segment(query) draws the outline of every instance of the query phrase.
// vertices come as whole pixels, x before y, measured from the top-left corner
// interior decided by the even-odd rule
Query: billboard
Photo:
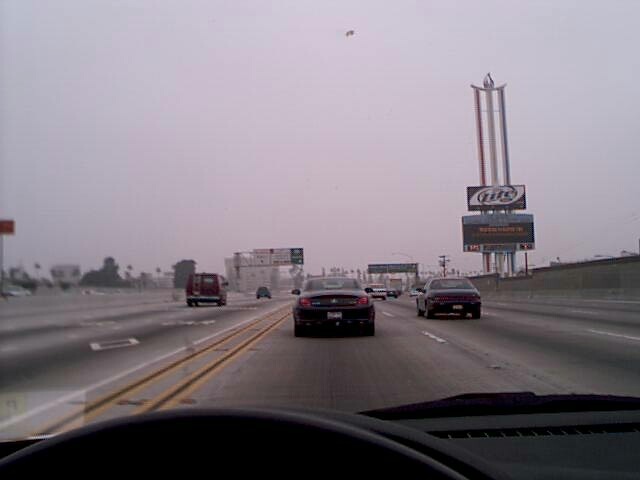
[[[271,265],[272,261],[271,254],[271,249],[254,249],[253,254],[256,264],[261,265]]]
[[[0,234],[7,235],[11,235],[15,234],[15,224],[14,220],[6,220],[2,219],[4,220],[0,220]]]
[[[479,244],[472,244],[464,245],[463,250],[465,252],[492,253],[512,253],[518,251],[526,251],[535,249],[535,243],[519,243],[517,244],[487,244],[483,245]]]
[[[535,241],[533,215],[527,214],[481,214],[483,215],[462,216],[463,249],[467,252],[513,252],[519,250],[533,250],[535,246]]]
[[[526,194],[524,185],[504,185],[502,186],[473,186],[467,187],[467,202],[469,211],[497,210],[502,209],[517,210],[526,209]]]
[[[417,273],[418,269],[418,263],[393,263],[389,264],[368,264],[368,274],[394,273]]]

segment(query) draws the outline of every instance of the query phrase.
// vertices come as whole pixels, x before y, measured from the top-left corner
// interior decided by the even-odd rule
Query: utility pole
[[[446,277],[446,266],[450,261],[450,260],[448,255],[440,255],[439,258],[439,264],[443,269],[443,276]]]
[[[0,298],[4,298],[4,235],[15,235],[15,224],[14,220],[0,220]]]

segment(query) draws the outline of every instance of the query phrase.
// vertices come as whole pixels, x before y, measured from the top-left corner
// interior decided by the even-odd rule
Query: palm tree
[[[133,278],[133,276],[132,274],[133,268],[131,264],[130,264],[126,266],[126,270],[125,275],[126,279],[131,282]]]

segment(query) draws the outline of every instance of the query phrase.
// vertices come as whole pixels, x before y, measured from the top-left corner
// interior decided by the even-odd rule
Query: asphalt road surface
[[[176,395],[178,404],[196,406],[301,406],[356,411],[437,399],[468,392],[531,391],[538,393],[596,393],[640,396],[640,304],[597,302],[485,302],[481,320],[442,317],[430,320],[416,315],[414,300],[407,296],[376,302],[376,337],[360,337],[338,332],[296,339],[288,310],[293,298],[282,293],[267,301],[233,294],[227,307],[188,308],[165,292],[42,300],[37,298],[13,299],[0,312],[0,440],[37,433],[40,424],[33,423],[35,418],[51,420],[72,404],[87,406],[90,399],[156,370],[176,358],[183,358],[214,341],[209,356],[190,366],[175,366],[174,376],[142,393],[131,389],[111,401],[117,414],[135,413],[137,408],[155,408],[152,399],[188,376],[198,374],[197,380]],[[222,340],[230,331],[237,339]]]
[[[488,301],[480,320],[441,317],[431,320],[417,316],[414,300],[404,295],[399,300],[376,301],[376,337],[334,337],[294,338],[290,322],[284,325],[264,340],[256,350],[228,369],[198,393],[197,402],[202,405],[275,404],[333,408],[350,412],[442,398],[468,392],[532,391],[539,394],[556,393],[590,393],[640,395],[640,310],[607,310],[609,304],[599,304],[599,308],[518,304],[513,307],[503,301],[495,305]]]

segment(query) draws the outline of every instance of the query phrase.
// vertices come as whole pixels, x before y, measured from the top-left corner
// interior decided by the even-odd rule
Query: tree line
[[[84,286],[101,287],[110,287],[125,288],[135,286],[136,282],[131,275],[132,266],[128,264],[124,279],[119,274],[119,266],[113,257],[106,257],[101,268],[97,270],[91,270],[83,275],[80,281],[80,285]],[[197,263],[193,260],[181,260],[172,266],[174,273],[173,284],[174,288],[185,288],[189,275],[195,273]],[[147,276],[150,280],[150,275],[143,272],[138,280],[144,282]],[[160,273],[159,267],[155,272]]]
[[[82,275],[79,282],[79,286],[93,287],[131,288],[139,286],[144,288],[157,285],[151,273],[141,272],[137,278],[132,275],[133,269],[132,265],[127,265],[122,276],[119,265],[113,257],[109,256],[104,258],[102,266],[98,269],[92,269]],[[33,278],[20,267],[9,268],[9,273],[5,277],[9,283],[34,291],[43,286],[53,288],[54,282],[46,278]],[[174,274],[173,281],[174,288],[185,288],[188,277],[196,271],[196,261],[189,259],[183,259],[172,266]],[[64,289],[71,288],[72,284],[59,281],[55,283]],[[36,263],[35,267],[38,273],[41,268],[40,264]],[[160,275],[161,270],[158,266],[155,273]],[[80,274],[79,270],[76,275]]]

